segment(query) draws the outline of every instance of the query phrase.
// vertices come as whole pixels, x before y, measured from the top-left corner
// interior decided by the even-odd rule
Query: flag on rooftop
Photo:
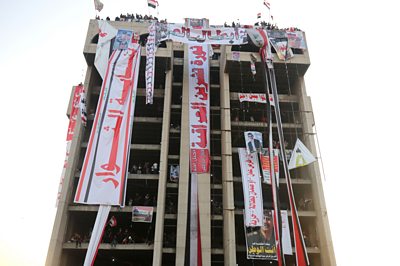
[[[257,13],[257,19],[260,19],[261,17],[261,13]]]
[[[264,0],[264,4],[269,10],[270,8],[270,3],[266,0]]]
[[[94,0],[95,10],[99,11],[100,12],[103,8],[104,5],[103,4],[100,0]]]
[[[158,1],[154,0],[148,0],[148,6],[154,8],[156,8],[158,5]]]

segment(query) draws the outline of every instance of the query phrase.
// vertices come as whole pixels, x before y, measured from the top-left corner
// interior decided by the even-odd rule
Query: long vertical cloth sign
[[[100,95],[96,113],[79,181],[75,198],[76,203],[90,204],[123,205],[125,196],[127,173],[127,160],[129,157],[131,134],[134,112],[136,93],[140,59],[140,45],[132,38],[128,50],[115,50],[111,55]]]
[[[309,265],[309,261],[303,236],[294,197],[293,188],[291,183],[291,179],[287,160],[285,155],[286,153],[283,131],[280,112],[279,101],[275,76],[274,67],[268,69],[268,73],[271,84],[273,99],[275,103],[275,113],[280,144],[281,151],[283,162],[283,168],[287,185],[290,207],[292,216],[293,236],[294,236],[296,259],[296,266],[304,266]]]
[[[258,160],[257,153],[247,153],[246,148],[238,148],[242,180],[244,200],[245,210],[245,226],[251,227],[258,226],[263,226],[263,205],[261,185],[260,172]]]
[[[99,34],[94,63],[95,66],[103,80],[104,81],[106,71],[109,57],[111,44],[111,40],[117,35],[117,30],[113,27],[106,21],[102,20],[98,20]]]
[[[209,100],[210,96],[209,87],[209,50],[207,45],[193,45],[188,45],[189,75],[189,110],[190,157],[191,173],[208,173],[210,165],[209,138]]]
[[[153,104],[154,87],[155,65],[155,54],[157,49],[156,42],[156,22],[153,21],[148,28],[149,32],[146,45],[146,68],[145,72],[146,86],[146,104]]]
[[[63,168],[62,173],[60,179],[59,185],[56,202],[56,207],[57,207],[61,197],[61,194],[67,166],[68,162],[71,144],[74,134],[76,124],[78,115],[79,115],[80,104],[82,96],[82,94],[84,91],[83,85],[79,84],[81,85],[74,86],[73,89],[73,99],[71,105],[70,117],[67,134],[66,141],[66,151]]]
[[[107,224],[107,219],[112,206],[109,205],[100,205],[97,215],[94,227],[93,228],[91,236],[86,255],[84,263],[84,266],[92,266],[94,263],[102,237],[104,233],[104,230]]]

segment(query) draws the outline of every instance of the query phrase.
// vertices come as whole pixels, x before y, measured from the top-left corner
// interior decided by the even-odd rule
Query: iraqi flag
[[[158,1],[154,0],[148,0],[148,6],[154,8],[156,8],[158,5]]]
[[[261,17],[261,13],[257,13],[257,19],[260,19]]]

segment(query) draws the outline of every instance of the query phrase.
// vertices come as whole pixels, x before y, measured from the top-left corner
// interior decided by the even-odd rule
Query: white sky
[[[400,58],[397,45],[400,41],[397,31],[400,24],[396,1],[350,1],[270,0],[274,18],[280,27],[297,26],[306,32],[312,65],[306,75],[307,90],[312,99],[326,176],[324,186],[336,256],[338,265],[393,265],[397,260],[400,217],[395,210],[399,200],[399,173],[394,166],[398,165],[398,132],[399,68]],[[62,1],[46,0],[26,1],[18,0],[10,1],[0,0],[0,75],[2,103],[0,107],[1,119],[0,157],[1,173],[0,198],[2,214],[0,221],[0,265],[44,265],[55,214],[54,205],[65,152],[65,140],[68,122],[66,112],[71,86],[83,81],[85,65],[82,52],[89,19],[95,16],[92,0],[76,0]],[[167,18],[169,22],[183,22],[182,13],[186,17],[209,18],[212,25],[239,19],[243,25],[253,23],[259,11],[267,18],[267,10],[262,4],[263,0],[229,1],[160,0],[160,18]],[[129,12],[145,14],[148,10],[146,0],[103,0],[105,7],[100,14],[103,18]]]

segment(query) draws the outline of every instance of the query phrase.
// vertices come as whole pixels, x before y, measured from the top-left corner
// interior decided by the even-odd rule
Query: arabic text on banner
[[[127,50],[115,50],[111,55],[103,83],[96,113],[87,149],[75,198],[75,203],[92,204],[123,205],[125,196],[127,173],[127,160],[129,157],[129,150],[134,111],[140,56],[140,46],[135,39],[131,39]]]
[[[208,53],[209,55],[208,45],[203,44],[201,45],[188,45],[189,81],[189,113],[190,155],[191,173],[209,173],[210,159],[209,143],[210,139],[209,112],[209,102],[210,94],[209,90],[210,86],[209,81],[209,64]]]
[[[257,153],[247,153],[245,148],[238,148],[242,180],[244,200],[245,212],[245,226],[262,226],[263,220],[263,206],[261,185],[259,164],[258,163]]]

